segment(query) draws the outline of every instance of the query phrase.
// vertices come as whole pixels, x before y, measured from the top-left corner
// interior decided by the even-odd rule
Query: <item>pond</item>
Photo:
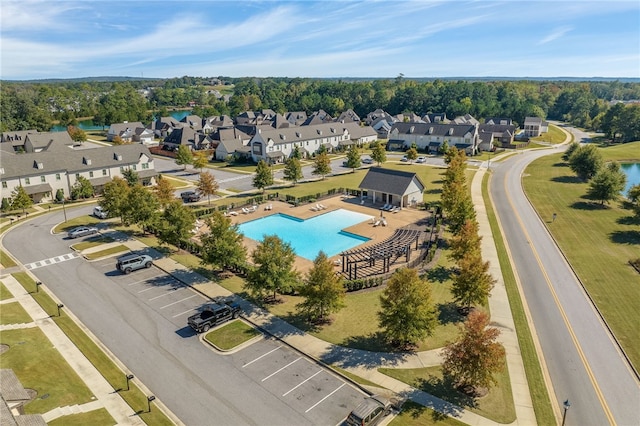
[[[77,126],[81,129],[85,131],[93,131],[108,130],[110,126],[106,126],[104,127],[95,125],[92,119],[77,121]],[[182,120],[186,116],[191,114],[191,110],[181,110],[179,111],[173,111],[169,112],[169,115],[178,121]],[[52,132],[66,131],[67,126],[58,125],[54,125],[51,129]]]
[[[627,194],[629,190],[632,186],[640,184],[640,163],[622,163],[621,166],[622,171],[627,175],[627,181],[626,186],[623,192]]]

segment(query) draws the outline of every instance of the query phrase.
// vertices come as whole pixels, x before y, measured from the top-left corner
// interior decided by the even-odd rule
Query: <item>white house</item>
[[[444,142],[446,141],[449,147],[455,146],[457,148],[464,151],[469,155],[476,155],[479,143],[478,128],[478,124],[456,124],[414,123],[410,122],[408,123],[395,123],[389,133],[389,138],[388,149],[399,148],[409,149],[414,142],[418,149],[427,152],[437,152]]]

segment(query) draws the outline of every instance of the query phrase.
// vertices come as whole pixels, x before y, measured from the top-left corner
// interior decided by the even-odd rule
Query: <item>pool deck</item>
[[[396,229],[411,225],[416,226],[430,215],[427,211],[414,208],[406,208],[396,213],[384,212],[379,209],[383,204],[379,203],[373,204],[367,200],[363,205],[359,197],[350,197],[336,196],[316,202],[295,206],[284,202],[272,201],[258,205],[256,211],[246,214],[239,210],[237,216],[229,216],[234,224],[239,224],[277,213],[281,213],[302,219],[306,219],[338,209],[345,209],[365,214],[377,218],[383,214],[388,226],[374,226],[370,220],[345,228],[345,231],[369,238],[371,240],[357,247],[365,247],[383,241],[391,236]],[[297,256],[294,266],[297,270],[303,273],[312,268],[313,262],[304,258]],[[244,242],[249,254],[253,251],[257,244],[254,240],[245,237]],[[327,208],[323,210],[313,211],[317,203]],[[335,255],[329,259],[335,261],[341,259],[340,255]],[[265,206],[272,206],[272,210],[265,210]],[[425,225],[420,225],[422,229],[426,229]]]

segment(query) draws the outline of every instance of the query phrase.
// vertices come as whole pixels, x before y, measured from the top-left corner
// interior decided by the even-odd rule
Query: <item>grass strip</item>
[[[403,405],[400,414],[393,419],[390,423],[390,426],[465,426],[466,424],[452,417],[440,413],[432,409],[423,406],[412,401],[408,400]]]
[[[77,251],[81,251],[104,244],[114,242],[114,240],[107,236],[97,236],[99,237],[92,238],[82,242],[72,245],[71,248]]]
[[[87,260],[93,260],[105,257],[122,252],[130,250],[127,246],[120,244],[119,245],[103,250],[83,255]]]
[[[90,425],[111,426],[116,424],[115,421],[105,408],[101,408],[89,412],[64,416],[51,421],[47,423],[50,426],[83,426]]]
[[[20,272],[13,275],[41,306],[51,317],[69,338],[96,368],[114,389],[123,389],[126,384],[125,374],[107,355],[101,348],[97,346],[71,318],[62,309],[60,317],[57,316],[57,304],[44,290],[34,294],[35,282],[24,272]],[[157,409],[147,412],[147,396],[132,382],[129,390],[120,392],[121,396],[134,411],[138,413],[145,423],[152,425],[173,425],[172,421],[163,413]]]
[[[240,320],[236,320],[223,325],[223,326],[211,331],[204,336],[206,340],[221,350],[228,351],[244,343],[261,334],[259,331]]]
[[[8,268],[17,266],[17,265],[13,260],[13,259],[6,254],[3,250],[0,250],[0,263],[3,267]]]
[[[367,386],[372,387],[381,388],[380,384],[375,383],[361,377],[350,372],[335,365],[329,365],[330,368],[343,375],[347,377],[353,381],[363,386]]]
[[[519,291],[499,225],[488,192],[488,185],[489,173],[483,177],[482,193],[500,264],[512,315],[514,322],[526,376],[538,425],[555,425],[556,421],[544,378],[523,305]]]
[[[0,283],[0,300],[5,300],[10,299],[14,297],[12,293],[3,285],[5,284]]]
[[[33,321],[33,320],[30,316],[24,309],[19,302],[15,302],[7,303],[1,305],[0,312],[0,324],[4,325],[13,324],[29,323]]]

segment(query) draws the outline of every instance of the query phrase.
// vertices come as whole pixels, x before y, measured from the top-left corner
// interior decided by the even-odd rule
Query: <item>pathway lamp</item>
[[[130,383],[129,383],[134,377],[134,375],[130,374],[128,374],[124,377],[126,377],[127,391],[131,390],[130,389]]]
[[[58,304],[57,305],[57,315],[59,318],[61,314],[61,310],[64,306],[64,305],[60,303]]]
[[[39,291],[39,288],[42,284],[42,282],[38,281],[35,282],[36,289],[36,293],[40,292]]]
[[[568,399],[563,402],[563,403],[564,412],[563,410],[562,424],[560,425],[564,426],[565,424],[565,423],[567,412],[571,405]]]
[[[149,396],[147,396],[148,406],[148,412],[151,412],[151,403],[154,399],[155,401],[155,396],[151,395]]]

